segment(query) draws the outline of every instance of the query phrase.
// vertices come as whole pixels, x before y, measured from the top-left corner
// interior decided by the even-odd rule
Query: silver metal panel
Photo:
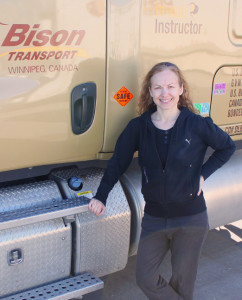
[[[75,265],[75,272],[77,273],[89,271],[100,277],[122,269],[126,266],[129,251],[130,235],[130,209],[120,183],[118,182],[114,187],[107,200],[107,206],[105,214],[103,216],[97,217],[91,212],[86,212],[79,214],[76,220]],[[93,195],[95,195],[99,184],[103,174],[103,170],[98,168],[90,168],[81,170],[73,168],[65,172],[59,171],[57,175],[66,180],[73,176],[81,176],[84,184],[82,190],[83,191],[91,191]],[[73,197],[76,197],[76,192],[69,190]]]
[[[0,230],[25,225],[56,218],[68,216],[86,211],[88,210],[89,199],[84,197],[79,198],[57,200],[53,199],[50,203],[46,203],[39,205],[34,205],[32,206],[0,213]]]
[[[242,176],[242,150],[237,150],[230,160],[220,169],[216,171],[213,175],[206,180],[203,187],[204,195],[207,203],[210,228],[214,228],[220,226],[242,219],[242,184],[241,180]]]
[[[0,297],[12,293],[27,289],[67,277],[70,273],[71,259],[71,230],[70,225],[65,226],[62,219],[56,219],[47,221],[0,231]],[[20,263],[13,264],[9,264],[9,253],[16,251],[14,250],[21,252],[22,260]]]
[[[62,199],[61,195],[57,186],[54,181],[49,180],[47,181],[43,181],[14,186],[3,188],[0,189],[0,212],[2,212],[24,208],[34,205],[49,203],[53,200],[55,201],[61,199]]]
[[[121,178],[122,185],[126,195],[131,211],[131,229],[130,246],[129,255],[131,256],[136,254],[138,249],[139,239],[140,241],[141,227],[141,223],[143,215],[144,208],[145,202],[142,195],[141,190],[141,174],[140,169],[137,163],[137,161],[133,161],[133,162],[129,169],[125,172]]]
[[[83,274],[73,277],[69,278],[40,287],[24,292],[12,296],[1,298],[7,300],[22,300],[45,299],[62,300],[66,300],[75,298],[97,290],[103,288],[103,281],[96,277],[90,273]]]
[[[76,213],[80,213],[88,210],[88,198],[82,197],[72,197],[72,199],[63,199],[56,183],[50,180],[42,181],[33,183],[20,185],[0,189],[0,230],[21,226],[38,222],[56,218],[68,216]]]

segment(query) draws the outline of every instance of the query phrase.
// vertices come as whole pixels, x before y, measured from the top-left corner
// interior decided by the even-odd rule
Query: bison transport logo
[[[56,31],[41,28],[41,24],[34,24],[32,27],[28,24],[13,24],[1,43],[1,47],[14,47],[15,49],[2,54],[0,56],[8,55],[8,61],[33,60],[47,60],[51,58],[56,59],[71,59],[75,56],[87,57],[86,50],[79,48],[85,35],[85,30],[81,30],[83,29],[69,31],[64,29]],[[8,25],[0,21],[0,25]]]
[[[29,46],[31,45],[36,46],[44,46],[48,44],[48,43],[53,46],[57,46],[65,44],[69,46],[73,44],[76,46],[80,45],[85,33],[85,30],[73,30],[70,32],[66,30],[60,30],[56,32],[52,32],[52,30],[47,29],[43,30],[39,30],[40,24],[35,24],[32,29],[29,24],[13,24],[3,42],[1,46],[20,46],[18,45]]]

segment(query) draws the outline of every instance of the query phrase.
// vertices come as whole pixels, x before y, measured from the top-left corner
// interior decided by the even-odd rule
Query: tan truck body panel
[[[103,174],[107,159],[112,155],[117,138],[130,120],[137,115],[137,104],[142,80],[149,69],[158,62],[169,61],[178,65],[184,73],[195,106],[202,116],[209,116],[236,141],[237,150],[229,162],[207,179],[203,186],[211,229],[241,219],[242,205],[241,199],[242,153],[242,1],[238,0],[73,0],[2,0],[0,14],[0,241],[0,299],[30,299],[46,294],[46,299],[72,299],[101,288],[104,284],[94,276],[104,276],[125,268],[129,255],[136,255],[141,229],[141,221],[145,204],[141,190],[141,175],[136,158],[108,195],[105,214],[98,218],[88,210],[88,201],[96,192]],[[76,290],[68,291],[73,288],[75,282]]]
[[[1,126],[0,137],[2,146],[0,151],[1,161],[1,171],[30,167],[49,164],[92,159],[96,158],[97,154],[102,149],[104,125],[105,89],[106,14],[104,0],[101,6],[101,16],[90,1],[72,0],[71,5],[64,1],[25,1],[4,1],[1,5],[1,22],[7,25],[0,25],[0,40],[3,42],[13,24],[26,24],[29,28],[27,32],[23,33],[25,29],[16,29],[15,33],[22,32],[21,36],[12,37],[11,41],[20,39],[24,34],[24,41],[17,46],[2,46],[0,55],[1,67],[1,79],[0,122]],[[72,89],[80,83],[94,81],[98,85],[95,119],[90,129],[84,135],[74,135],[71,128],[70,97]],[[36,47],[32,44],[38,38],[33,38],[32,42],[27,42],[30,46],[23,46],[32,30],[37,30],[36,37],[40,31],[48,30],[46,36],[49,41],[45,45]],[[84,35],[79,44],[77,35],[70,45],[66,45],[70,36],[74,30],[82,31]],[[45,59],[31,59],[34,52],[44,52],[48,53]],[[51,52],[58,56],[62,54],[62,59],[48,58]],[[38,29],[33,28],[35,24],[40,24]],[[21,57],[16,55],[20,52],[25,54]],[[52,46],[50,38],[54,36]],[[15,52],[10,59],[11,52]],[[56,39],[57,46],[53,45]],[[57,31],[59,35],[53,36]]]
[[[112,152],[117,138],[130,119],[135,116],[140,85],[144,75],[151,66],[160,61],[172,61],[182,69],[191,88],[192,99],[204,116],[210,114],[215,122],[232,135],[235,140],[241,139],[242,126],[241,101],[235,101],[242,98],[241,76],[242,57],[241,52],[242,40],[240,11],[241,1],[232,0],[196,1],[197,2],[171,0],[129,1],[84,1],[74,0],[67,6],[65,1],[56,0],[52,1],[41,0],[36,3],[28,0],[18,1],[11,0],[1,3],[0,60],[1,68],[0,83],[1,87],[0,104],[1,171],[53,164],[88,160],[108,157],[105,153]],[[95,116],[91,127],[85,133],[78,135],[73,134],[71,126],[70,96],[74,87],[81,83],[91,81],[97,84],[97,94]],[[127,88],[134,96],[127,105],[121,106],[113,96],[123,87]],[[83,36],[80,43],[77,35],[70,43],[69,39],[73,31],[83,31]],[[10,30],[14,24],[25,24],[25,27]],[[47,53],[35,60],[33,52]],[[219,87],[222,83],[225,88],[220,94]],[[235,89],[234,97],[230,97]]]

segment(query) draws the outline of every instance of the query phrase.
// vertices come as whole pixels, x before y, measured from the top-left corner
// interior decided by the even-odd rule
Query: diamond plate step
[[[86,294],[103,288],[104,284],[103,281],[96,277],[90,273],[86,273],[80,275],[63,280],[50,284],[30,290],[17,294],[8,297],[0,298],[2,300],[34,300],[32,299],[39,300],[46,299],[63,300],[74,299],[72,298],[80,297]]]
[[[84,212],[88,210],[88,204],[90,199],[84,196],[79,197],[72,199],[65,199],[55,200],[47,204],[43,204],[33,205],[28,207],[2,212],[0,212],[0,230],[7,229],[19,226],[35,223],[41,221],[45,221],[51,219],[63,217]]]

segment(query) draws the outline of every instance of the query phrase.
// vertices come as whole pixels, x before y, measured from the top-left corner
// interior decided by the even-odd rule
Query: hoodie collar
[[[155,107],[146,112],[141,115],[141,117],[146,123],[148,127],[153,126],[154,126],[151,120],[151,114],[157,110],[157,108]],[[174,126],[187,116],[190,114],[191,114],[191,112],[188,108],[184,107],[181,107],[180,110],[181,112],[178,117],[176,121]]]
[[[178,124],[183,120],[189,115],[193,113],[186,107],[181,107],[180,110],[181,112],[178,117],[174,125],[171,137],[171,143],[174,143],[177,139],[178,132],[177,127],[178,129]],[[155,107],[153,108],[141,115],[141,118],[144,120],[145,124],[145,133],[144,131],[145,140],[146,140],[148,128],[149,128],[152,133],[153,131],[154,125],[152,122],[151,118],[151,114],[157,110],[157,108]]]

